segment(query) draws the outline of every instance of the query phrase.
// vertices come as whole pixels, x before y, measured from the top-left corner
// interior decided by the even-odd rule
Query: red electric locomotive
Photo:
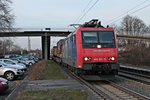
[[[54,46],[51,51],[52,55],[51,55],[53,60],[56,61],[57,53],[57,46]]]
[[[62,39],[58,41],[57,44],[57,50],[56,63],[57,61],[60,65],[62,62],[62,47],[64,39]]]
[[[68,35],[68,36],[63,42],[63,51],[62,60],[63,64],[68,66],[76,73],[81,74],[85,73],[90,74],[92,73],[97,74],[95,73],[102,74],[117,74],[118,72],[119,67],[118,60],[118,48],[117,44],[116,35],[113,28],[108,28],[110,27],[104,28],[99,21],[94,19],[84,24],[79,26],[76,30],[76,31]]]

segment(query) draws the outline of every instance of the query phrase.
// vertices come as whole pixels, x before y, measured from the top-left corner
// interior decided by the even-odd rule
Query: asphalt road
[[[9,88],[6,92],[5,90],[5,93],[0,94],[0,100],[5,100],[6,97],[17,87],[23,78],[22,76],[21,78],[19,78],[13,81],[9,81]]]

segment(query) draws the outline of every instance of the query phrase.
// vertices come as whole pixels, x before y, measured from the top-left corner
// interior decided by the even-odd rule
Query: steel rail
[[[129,73],[119,72],[118,75],[119,76],[123,77],[134,80],[140,82],[144,83],[145,84],[150,85],[150,79],[149,79],[142,77]]]
[[[128,73],[134,75],[141,76],[139,77],[149,78],[150,80],[150,70],[141,68],[128,67],[124,66],[121,65],[120,68],[119,72],[120,71],[121,72]]]
[[[69,73],[69,77],[70,76],[78,81],[82,84],[86,86],[92,90],[94,92],[99,95],[102,99],[107,100],[113,100],[113,98],[107,94],[100,90],[96,88],[91,84],[88,82],[84,80],[80,77],[75,74],[66,68],[64,66],[63,69],[66,73],[67,72],[68,75]]]
[[[108,81],[111,85],[119,89],[120,89],[120,90],[132,95],[133,96],[139,99],[140,100],[150,100],[150,97],[148,97],[139,93],[136,92],[125,87],[119,85],[112,81]]]
[[[88,87],[101,97],[103,97],[105,99],[110,100],[114,100],[114,98],[105,91],[102,89],[96,87],[91,83],[84,80],[69,70],[65,68],[63,69],[73,78],[77,80],[82,84],[86,85]],[[109,84],[117,89],[119,89],[121,91],[126,92],[124,93],[128,94],[132,96],[141,100],[150,100],[150,98],[141,94],[136,92],[129,89],[116,84],[117,83],[115,83],[111,81],[106,81],[112,84]]]
[[[113,98],[113,100],[149,100],[149,97],[144,96],[131,90],[121,86],[117,84],[110,81],[102,81],[105,83],[99,82],[93,83],[93,87],[94,86],[99,89],[102,90]]]
[[[149,77],[150,73],[150,70],[149,70],[138,68],[124,67],[126,66],[122,67],[124,66],[120,66],[120,69],[118,75],[121,76],[136,80],[147,84],[150,84],[150,75]]]
[[[121,70],[119,70],[119,72],[126,73],[132,75],[134,75],[142,77],[149,79],[150,79],[150,76],[139,73],[134,72],[130,71],[132,72]]]

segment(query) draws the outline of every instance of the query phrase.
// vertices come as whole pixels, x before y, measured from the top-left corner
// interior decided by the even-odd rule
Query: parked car
[[[9,87],[8,82],[9,81],[5,79],[0,77],[0,93],[4,93]]]
[[[20,76],[23,76],[25,71],[23,71],[25,70],[19,67],[13,66],[12,68],[12,65],[8,65],[2,62],[0,62],[0,76],[2,76],[8,80],[11,81]]]
[[[29,66],[33,65],[34,63],[35,65],[35,61],[26,57],[21,57],[23,58],[19,58],[20,62],[24,63]]]
[[[28,66],[28,65],[18,58],[11,58],[11,60],[15,61],[15,62],[24,64],[27,68]]]
[[[35,60],[33,61],[37,62],[39,61],[39,58],[35,56],[28,56],[27,58],[31,60]]]
[[[18,63],[10,59],[0,59],[0,62],[2,62],[7,65],[12,65],[10,66],[14,67],[12,66],[17,67],[25,70],[24,71],[28,70],[27,69],[27,68],[24,64],[20,63]]]

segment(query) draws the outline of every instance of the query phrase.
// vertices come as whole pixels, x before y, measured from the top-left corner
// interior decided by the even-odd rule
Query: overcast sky
[[[118,19],[120,19],[124,16],[128,14],[132,16],[136,16],[143,20],[147,25],[150,25],[150,15],[149,10],[150,12],[150,6],[147,7],[141,10],[138,10],[148,5],[150,5],[150,0],[13,0],[12,9],[12,13],[14,13],[15,17],[15,22],[14,26],[18,28],[25,28],[30,29],[37,28],[35,29],[39,30],[42,28],[48,27],[61,28],[67,28],[69,24],[78,23],[83,23],[90,20],[94,18],[101,20],[103,25],[112,24],[112,22],[114,22],[113,24],[119,24],[121,20]],[[31,39],[31,42],[32,48],[41,48],[41,42],[39,37],[35,37]],[[27,38],[18,38],[17,40],[16,38],[16,43],[24,48],[27,48]],[[82,16],[84,16],[81,20],[77,20]],[[92,9],[91,9],[89,8],[93,5],[94,5]],[[55,40],[53,39],[52,43],[54,44]],[[98,1],[95,5],[93,4],[97,1]],[[136,13],[132,13],[136,11],[138,11]],[[120,17],[117,17],[121,15],[124,15]],[[116,19],[114,21],[114,18],[118,18]],[[91,1],[90,5],[89,3]],[[88,9],[90,9],[89,12]],[[86,13],[84,12],[88,12],[88,13]]]

